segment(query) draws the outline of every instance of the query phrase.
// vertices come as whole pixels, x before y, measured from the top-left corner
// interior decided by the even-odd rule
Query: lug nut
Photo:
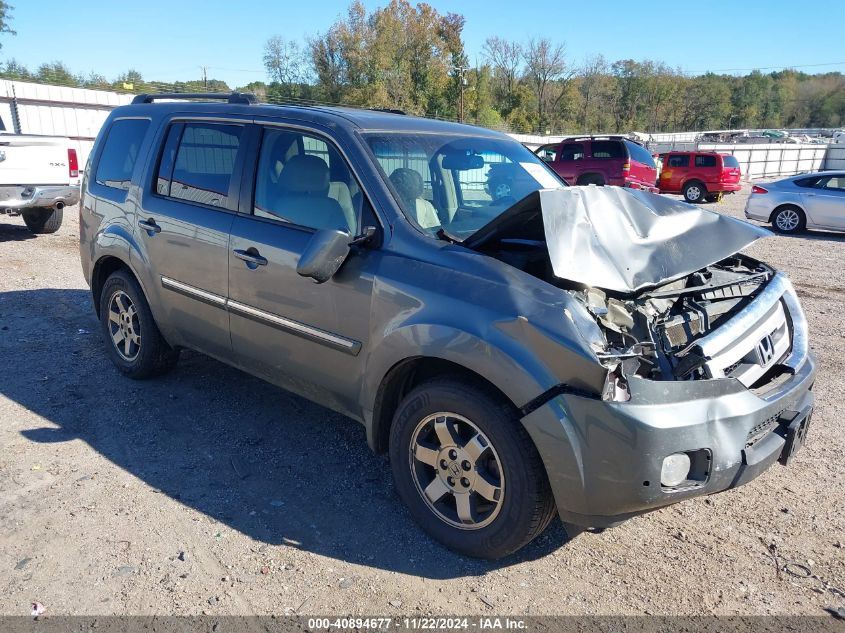
[[[455,484],[455,483],[454,479],[450,476],[448,477],[447,478],[447,482],[450,486],[454,486]]]
[[[447,463],[445,459],[441,459],[440,462],[440,468],[444,470],[446,469],[448,464]]]
[[[464,460],[462,463],[462,466],[463,470],[468,471],[470,471],[471,467],[471,465],[469,461],[468,460]]]
[[[461,477],[461,483],[463,487],[467,488],[470,486],[470,482],[467,477],[463,477],[462,479]]]
[[[454,460],[457,458],[457,454],[456,450],[452,449],[449,451],[449,455],[450,459]]]

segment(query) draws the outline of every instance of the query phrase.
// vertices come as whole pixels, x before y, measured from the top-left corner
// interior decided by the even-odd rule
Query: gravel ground
[[[829,233],[764,239],[748,252],[790,273],[809,316],[812,345],[819,358],[816,411],[810,441],[790,468],[776,466],[744,488],[663,509],[599,534],[583,533],[570,540],[557,520],[536,542],[512,558],[492,564],[460,558],[432,542],[415,526],[393,491],[388,464],[368,451],[362,426],[201,355],[186,352],[175,372],[156,381],[134,382],[119,375],[107,359],[79,264],[77,216],[68,208],[63,228],[56,235],[32,237],[18,218],[0,217],[0,474],[0,614],[28,614],[31,601],[41,601],[52,614],[486,614],[825,614],[825,608],[845,606],[845,539],[842,376],[845,236]],[[767,548],[774,543],[781,558],[810,568],[810,579],[779,574]],[[709,208],[740,217],[748,189]]]

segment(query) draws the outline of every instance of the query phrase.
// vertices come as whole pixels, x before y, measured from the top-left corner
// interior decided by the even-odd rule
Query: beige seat
[[[414,214],[416,222],[423,228],[429,229],[439,227],[441,223],[434,207],[430,202],[422,198],[424,186],[422,176],[414,170],[406,168],[398,168],[390,174],[390,179],[402,199],[406,209]]]
[[[348,185],[341,181],[331,181],[329,187],[328,196],[337,201],[342,209],[347,221],[348,227],[357,227],[357,220],[353,205],[351,193]]]

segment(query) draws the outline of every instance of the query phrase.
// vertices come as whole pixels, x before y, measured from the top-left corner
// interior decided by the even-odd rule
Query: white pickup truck
[[[70,139],[62,137],[0,133],[0,214],[21,215],[27,227],[34,233],[55,233],[62,224],[64,206],[77,204],[79,200],[79,168],[76,150],[70,147]]]

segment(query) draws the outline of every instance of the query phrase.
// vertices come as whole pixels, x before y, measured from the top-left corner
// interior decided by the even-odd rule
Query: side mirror
[[[302,276],[312,278],[318,283],[324,283],[333,277],[344,262],[349,253],[352,239],[347,232],[333,229],[322,229],[313,234],[299,260],[297,267],[297,273]]]

